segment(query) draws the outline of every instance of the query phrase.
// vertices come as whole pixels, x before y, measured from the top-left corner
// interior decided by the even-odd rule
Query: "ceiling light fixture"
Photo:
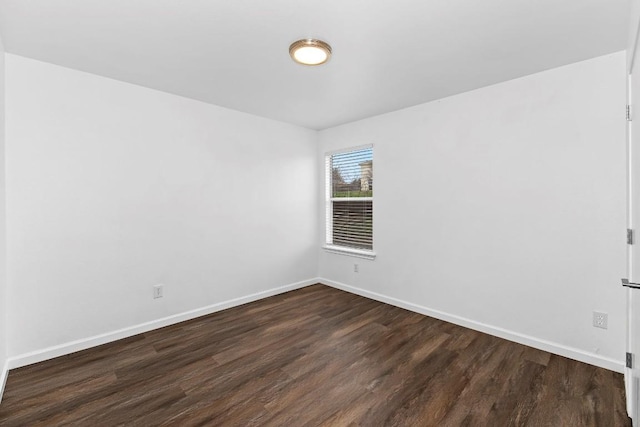
[[[327,43],[323,41],[315,39],[303,39],[295,42],[290,45],[289,52],[292,59],[296,62],[304,65],[308,65],[312,66],[324,64],[326,62],[330,59],[332,51],[331,46]]]

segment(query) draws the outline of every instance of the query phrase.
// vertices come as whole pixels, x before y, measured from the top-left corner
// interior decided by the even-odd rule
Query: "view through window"
[[[373,250],[373,148],[369,147],[327,155],[327,244],[351,248],[369,250]]]

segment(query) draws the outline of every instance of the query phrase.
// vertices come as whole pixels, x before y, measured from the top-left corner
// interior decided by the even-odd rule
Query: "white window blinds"
[[[326,157],[327,177],[327,244],[351,248],[369,250],[373,250],[373,152],[372,147],[367,147],[350,151],[331,154]]]

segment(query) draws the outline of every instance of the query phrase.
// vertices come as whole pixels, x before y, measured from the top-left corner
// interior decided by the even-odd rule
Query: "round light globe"
[[[328,61],[331,55],[331,47],[326,43],[320,40],[312,39],[304,39],[294,42],[289,49],[290,55],[294,61],[304,65],[320,65]]]

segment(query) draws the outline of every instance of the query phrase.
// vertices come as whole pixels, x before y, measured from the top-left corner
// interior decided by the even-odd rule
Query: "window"
[[[333,153],[326,156],[326,244],[325,249],[336,252],[347,253],[368,258],[374,258],[373,247],[373,150],[371,146]]]

